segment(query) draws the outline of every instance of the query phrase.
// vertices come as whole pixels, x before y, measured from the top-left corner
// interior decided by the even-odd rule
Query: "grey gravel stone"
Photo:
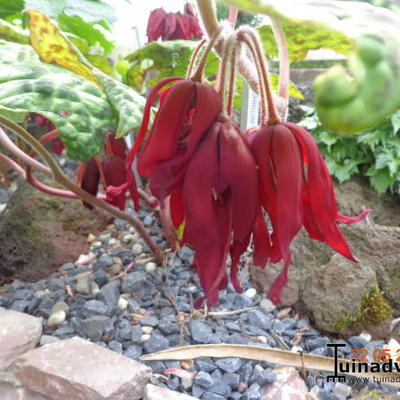
[[[233,373],[227,372],[222,376],[222,380],[231,387],[232,390],[234,390],[238,388],[240,381],[240,375],[237,373]]]
[[[192,396],[200,399],[203,394],[203,393],[207,390],[195,384],[193,384],[192,389]]]
[[[272,326],[272,322],[270,317],[269,319],[266,314],[259,310],[251,310],[247,312],[250,324],[255,326],[264,330],[270,330]]]
[[[153,361],[146,361],[145,364],[151,368],[152,368],[153,373],[162,374],[166,368],[164,362],[157,360]]]
[[[10,308],[12,310],[18,311],[21,312],[25,312],[28,307],[30,303],[30,301],[26,300],[17,300],[13,302]]]
[[[254,383],[248,388],[242,397],[242,400],[260,400],[261,398],[261,393],[260,386],[256,383]]]
[[[267,384],[271,384],[272,383],[277,379],[276,375],[272,370],[271,368],[263,369],[260,365],[256,365],[250,380],[250,383],[256,383],[260,385],[261,387]]]
[[[244,362],[242,359],[235,357],[230,357],[228,358],[222,358],[215,361],[215,363],[219,368],[225,372],[230,372],[232,373],[237,371],[240,369]]]
[[[172,377],[168,380],[167,385],[169,389],[175,391],[179,390],[180,386],[180,382],[178,377],[174,376],[176,377]]]
[[[360,336],[353,336],[347,339],[351,346],[356,349],[361,349],[365,348],[368,343],[368,341],[364,338]]]
[[[321,389],[320,391],[319,389],[318,396],[319,400],[345,400],[346,398],[342,396],[335,394],[325,389]]]
[[[226,398],[220,395],[214,393],[208,392],[204,392],[201,398],[203,400],[225,400]]]
[[[214,336],[212,329],[205,323],[197,320],[191,320],[188,324],[188,328],[193,340],[198,343],[200,343],[205,344],[210,343]]]
[[[193,382],[198,385],[206,389],[210,388],[214,383],[214,381],[210,375],[210,374],[204,371],[199,371],[194,378]]]
[[[113,340],[108,343],[108,347],[112,350],[116,352],[121,354],[123,353],[122,344],[115,340]]]
[[[95,271],[93,275],[94,280],[100,287],[104,285],[109,281],[109,277],[107,273],[102,269],[99,269]]]
[[[147,294],[154,291],[154,285],[151,281],[146,273],[138,271],[135,271],[130,273],[122,278],[122,282],[121,289],[123,293]]]
[[[87,301],[86,301],[82,309],[83,314],[89,317],[97,315],[107,315],[108,311],[107,307],[102,301],[96,300],[89,300]]]
[[[160,335],[152,334],[150,338],[146,341],[144,342],[143,347],[144,351],[147,353],[151,353],[166,349],[169,347],[169,340],[164,337]]]
[[[228,397],[232,391],[230,386],[221,380],[216,380],[218,381],[215,381],[211,388],[208,389],[209,392],[223,396],[224,398],[228,398]]]
[[[141,356],[143,351],[141,346],[135,345],[130,345],[126,350],[124,353],[124,355],[131,358],[136,360]]]
[[[159,324],[159,319],[153,316],[144,316],[139,320],[139,324],[142,326],[146,326],[155,327]]]
[[[195,362],[196,369],[208,372],[212,372],[213,371],[217,368],[215,364],[212,363],[211,359],[196,359]]]
[[[116,335],[116,339],[120,341],[128,341],[132,340],[132,334],[133,328],[129,325],[122,328],[117,329]],[[140,335],[144,334],[142,333],[142,331]]]
[[[95,315],[97,316],[90,317],[81,321],[80,327],[84,335],[88,337],[91,341],[99,341],[104,333],[104,329],[106,324],[109,320],[109,318],[105,316]]]
[[[175,333],[179,333],[180,332],[180,328],[175,324],[167,321],[163,321],[159,323],[158,328],[162,333],[166,335],[170,335]]]
[[[96,297],[100,300],[110,309],[111,309],[117,306],[120,294],[120,285],[119,281],[115,280],[105,284],[100,290],[97,294]]]
[[[102,255],[98,260],[96,263],[96,267],[101,268],[106,268],[112,266],[114,263],[113,259],[108,255]]]
[[[65,263],[67,264],[63,264],[59,269],[59,271],[70,271],[74,269],[75,268],[75,264],[71,263]]]
[[[54,291],[61,289],[64,289],[65,283],[65,281],[61,279],[56,278],[52,278],[47,281],[47,286],[49,290]]]

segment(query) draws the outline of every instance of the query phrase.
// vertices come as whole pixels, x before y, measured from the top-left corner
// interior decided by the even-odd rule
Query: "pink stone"
[[[0,399],[3,400],[50,400],[46,397],[41,396],[43,395],[33,393],[30,391],[23,388],[18,388],[9,384],[0,381]]]
[[[15,359],[25,352],[34,348],[39,341],[42,333],[42,325],[40,319],[23,313],[11,310],[0,309],[0,370],[6,369]]]
[[[307,387],[303,379],[299,375],[296,369],[289,367],[275,369],[274,371],[277,376],[277,379],[274,383],[264,386],[262,392],[262,400],[303,400],[307,399],[306,394],[308,391]]]
[[[16,377],[24,387],[44,395],[53,400],[134,400],[142,398],[145,386],[149,382],[151,375],[151,368],[129,358],[80,338],[76,337],[46,345],[26,353],[15,362],[12,369]]]
[[[194,397],[183,394],[164,388],[150,384],[149,383],[146,387],[144,396],[143,400],[197,400]]]

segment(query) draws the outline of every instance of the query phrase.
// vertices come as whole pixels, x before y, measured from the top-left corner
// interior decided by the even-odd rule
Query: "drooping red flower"
[[[109,133],[106,137],[104,148],[105,159],[101,160],[97,160],[93,157],[88,163],[82,163],[78,171],[78,181],[81,187],[94,196],[98,195],[97,194],[101,176],[103,175],[105,181],[104,184],[106,188],[110,186],[119,186],[127,181],[126,170],[126,162],[128,149],[124,138],[116,138],[114,133]],[[115,196],[107,196],[106,201],[124,211],[126,202],[125,191]],[[129,188],[133,186],[132,191],[137,192],[136,184],[134,180]],[[83,201],[85,207],[92,209],[93,206]]]
[[[227,287],[226,264],[229,251],[232,259],[230,274],[232,283],[237,291],[241,292],[241,287],[236,275],[240,257],[247,248],[256,215],[258,197],[256,164],[240,131],[228,121],[213,124],[194,152],[188,163],[183,179],[173,188],[170,199],[171,217],[176,229],[184,223],[183,243],[189,243],[195,251],[194,266],[198,272],[204,296],[196,300],[195,306],[199,307],[206,298],[210,306],[219,305],[218,291]]]
[[[267,212],[272,226],[271,236],[260,211],[254,228],[255,264],[262,267],[269,261],[273,263],[283,260],[284,264],[282,271],[273,284],[269,292],[269,297],[274,303],[279,303],[281,290],[288,280],[287,274],[289,265],[291,261],[290,244],[303,225],[310,237],[328,244],[331,248],[353,261],[358,262],[352,254],[347,242],[337,226],[337,222],[353,223],[359,221],[370,211],[365,209],[359,216],[352,218],[343,216],[338,212],[333,184],[327,167],[311,135],[305,129],[289,122],[285,122],[263,127],[248,134],[247,139],[259,168],[259,186],[260,200],[263,210]]]
[[[147,140],[138,158],[138,170],[141,176],[150,177],[150,188],[153,194],[162,202],[170,193],[172,187],[180,181],[185,171],[185,166],[200,141],[221,110],[221,102],[218,93],[211,86],[189,79],[175,83],[172,87],[160,94],[162,100]],[[152,92],[148,100],[149,106],[146,112],[150,112],[150,107],[157,91]],[[141,126],[142,131],[147,129],[147,124]]]
[[[194,10],[190,4],[186,4],[182,15],[180,12],[174,13],[167,13],[161,8],[153,10],[150,14],[147,27],[147,33],[148,41],[151,42],[160,38],[163,40],[189,40],[203,37],[203,33]]]

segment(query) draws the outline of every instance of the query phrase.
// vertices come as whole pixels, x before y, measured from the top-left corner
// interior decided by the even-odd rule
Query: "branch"
[[[55,180],[85,201],[108,212],[118,218],[123,219],[132,224],[142,237],[153,253],[157,264],[162,266],[164,253],[163,252],[152,239],[139,219],[134,216],[122,211],[115,207],[95,197],[76,185],[66,177],[56,162],[44,146],[40,143],[22,127],[10,120],[0,115],[0,123],[10,129],[22,139],[38,153],[46,162],[49,166]]]
[[[5,148],[17,158],[23,160],[26,164],[38,169],[47,174],[51,174],[51,170],[47,167],[29,156],[15,145],[12,141],[4,131],[4,130],[0,128],[0,143],[2,143]]]

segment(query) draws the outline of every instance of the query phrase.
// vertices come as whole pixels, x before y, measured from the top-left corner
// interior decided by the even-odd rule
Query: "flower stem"
[[[223,106],[223,114],[229,115],[228,108],[229,100],[227,102],[225,94],[227,85],[227,77],[228,67],[232,60],[232,55],[235,51],[236,34],[233,32],[225,42],[224,52],[223,52],[221,64],[221,74],[219,92]],[[229,79],[231,85],[232,72]],[[230,92],[231,87],[229,87]]]
[[[20,159],[28,165],[38,169],[47,174],[51,174],[51,170],[46,166],[34,159],[18,148],[8,136],[3,129],[0,128],[0,143],[11,153],[17,158]]]
[[[284,31],[279,20],[275,17],[270,17],[272,23],[272,27],[276,42],[277,42],[279,57],[279,95],[284,102],[285,110],[285,114],[287,114],[288,101],[289,97],[289,81],[290,77],[289,62],[289,57],[287,45],[286,36]]]
[[[274,98],[269,81],[268,74],[268,67],[264,58],[261,44],[258,35],[252,30],[248,28],[243,28],[243,32],[248,36],[252,43],[256,52],[256,57],[260,64],[262,75],[262,83],[265,88],[268,110],[268,116],[267,125],[273,125],[281,122],[276,110]]]
[[[205,49],[198,64],[194,73],[191,77],[192,80],[201,82],[200,81],[202,80],[204,70],[207,60],[208,56],[210,52],[213,48],[217,40],[222,32],[222,27],[220,26],[219,25],[213,34],[210,38],[206,48]]]
[[[205,39],[202,39],[196,47],[191,56],[190,62],[188,68],[186,76],[186,78],[188,78],[192,75],[193,69],[196,63],[198,55],[199,55],[200,51],[203,47],[205,45],[206,41]]]
[[[257,70],[258,78],[260,83],[259,92],[260,96],[261,114],[261,126],[267,124],[268,116],[268,111],[267,98],[265,89],[265,85],[263,83],[264,80],[260,61],[257,55],[257,52],[253,43],[250,39],[246,34],[246,33],[242,28],[238,32],[238,37],[240,41],[247,45],[248,48],[251,53],[255,63]]]
[[[153,253],[157,264],[162,265],[164,256],[163,252],[152,239],[139,219],[134,216],[124,212],[113,206],[95,197],[76,185],[66,177],[56,162],[44,146],[31,135],[23,128],[14,122],[0,115],[0,123],[10,129],[22,139],[38,153],[45,161],[48,165],[53,175],[54,179],[83,200],[91,204],[108,212],[115,217],[123,219],[131,223],[142,237]]]

